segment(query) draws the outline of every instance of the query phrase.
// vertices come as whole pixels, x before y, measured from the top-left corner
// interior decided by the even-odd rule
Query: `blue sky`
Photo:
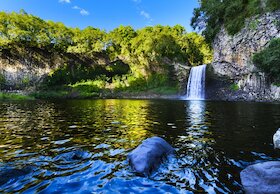
[[[151,25],[161,24],[162,25],[174,25],[179,24],[185,27],[189,31],[193,30],[190,26],[190,21],[194,8],[199,6],[197,0],[0,0],[0,10],[9,12],[14,11],[18,12],[21,8],[27,12],[40,17],[46,20],[60,21],[68,26],[75,27],[84,28],[88,26],[91,26],[103,29],[109,31],[121,25],[130,25],[136,29]]]

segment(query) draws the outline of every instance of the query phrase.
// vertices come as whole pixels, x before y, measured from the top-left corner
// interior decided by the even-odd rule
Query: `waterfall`
[[[188,80],[187,89],[187,93],[185,97],[185,99],[190,100],[203,100],[205,97],[205,79],[206,65],[199,65],[201,66],[192,67],[190,73]]]

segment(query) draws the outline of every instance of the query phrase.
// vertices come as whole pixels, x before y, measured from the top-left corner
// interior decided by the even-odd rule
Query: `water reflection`
[[[193,101],[101,100],[72,100],[64,101],[0,102],[0,163],[1,177],[8,177],[5,173],[15,177],[0,180],[0,192],[30,192],[53,193],[51,192],[72,193],[93,192],[112,193],[112,191],[142,193],[163,193],[170,192],[175,193],[202,192],[217,193],[242,192],[239,177],[239,172],[252,162],[277,159],[277,155],[270,144],[272,134],[280,124],[280,105],[227,103],[219,102]],[[126,159],[127,154],[143,140],[154,135],[163,137],[174,146],[177,152],[177,156],[168,158],[168,162],[162,165],[154,175],[149,179],[138,177],[132,173]]]
[[[185,107],[186,111],[186,127],[185,131],[186,131],[184,135],[179,136],[180,140],[179,138],[180,143],[186,143],[187,147],[193,150],[193,148],[196,149],[200,149],[208,145],[215,140],[211,137],[211,133],[208,129],[209,125],[210,127],[210,122],[206,121],[208,120],[209,112],[205,111],[206,106],[205,101],[186,101]],[[186,147],[183,148],[186,149]]]
[[[199,127],[204,124],[205,120],[205,101],[199,101],[195,100],[197,101],[186,101],[186,105],[187,123],[188,121],[191,125],[190,128],[193,129],[201,128]]]

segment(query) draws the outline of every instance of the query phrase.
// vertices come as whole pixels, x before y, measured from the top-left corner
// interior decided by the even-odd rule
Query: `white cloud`
[[[86,10],[78,6],[73,6],[72,9],[79,10],[80,14],[84,16],[86,16],[90,14],[89,11]]]
[[[73,6],[72,9],[75,9],[80,10],[81,8],[77,6]]]
[[[136,3],[141,3],[141,0],[131,0]]]
[[[89,15],[89,12],[84,9],[81,9],[80,12],[80,14],[84,16]]]
[[[59,0],[59,3],[71,3],[71,0]]]
[[[143,10],[140,12],[140,15],[144,17],[149,20],[151,20],[150,14],[146,12]]]

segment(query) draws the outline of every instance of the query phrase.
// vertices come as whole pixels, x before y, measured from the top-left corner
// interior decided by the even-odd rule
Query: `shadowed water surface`
[[[68,100],[66,101],[42,101],[0,102],[0,192],[47,193],[90,193],[94,192],[103,193],[189,193],[196,192],[221,193],[236,192],[242,193],[239,174],[241,170],[251,164],[263,161],[278,160],[280,153],[273,149],[272,136],[280,124],[280,104],[194,101],[148,100]],[[149,178],[138,177],[130,169],[127,159],[127,154],[145,139],[153,136],[160,136],[167,140],[176,150],[176,157],[171,157]]]

